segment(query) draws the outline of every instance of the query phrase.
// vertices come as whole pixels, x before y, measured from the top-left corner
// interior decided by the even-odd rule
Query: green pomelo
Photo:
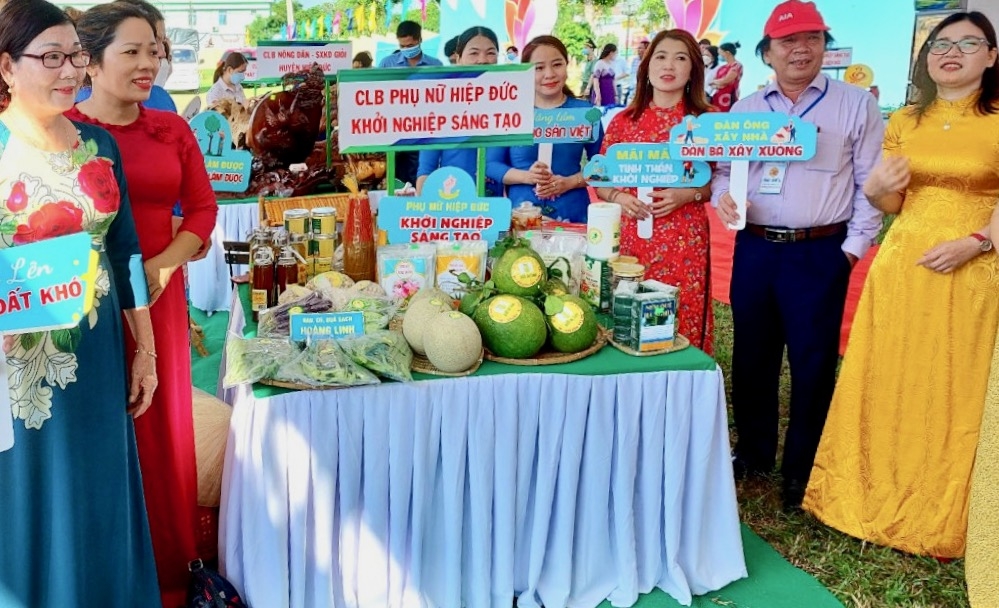
[[[536,305],[524,298],[511,295],[498,295],[478,305],[473,318],[481,333],[485,345],[494,355],[515,359],[528,358],[536,354],[543,346],[547,338],[547,329],[544,315]]]
[[[592,345],[596,338],[599,327],[596,316],[591,306],[579,297],[568,295],[558,296],[564,303],[561,311],[547,317],[548,323],[551,330],[550,341],[555,350],[565,353],[575,353],[584,350]]]
[[[547,279],[547,271],[543,260],[537,252],[526,246],[517,246],[506,250],[493,265],[491,277],[499,293],[528,297],[536,296]]]

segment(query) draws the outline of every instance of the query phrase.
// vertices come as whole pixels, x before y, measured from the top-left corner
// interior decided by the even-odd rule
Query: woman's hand
[[[552,177],[552,172],[546,163],[539,161],[535,161],[527,171],[525,176],[526,184],[536,186],[549,181]]]
[[[157,387],[158,383],[155,365],[155,356],[152,352],[140,348],[135,353],[131,368],[131,372],[128,413],[134,418],[138,418],[147,411],[151,404],[153,395]]]
[[[689,203],[694,202],[696,189],[690,188],[664,188],[666,189],[654,190],[650,193],[653,200],[650,206],[653,217],[663,217],[675,211],[681,207]]]
[[[577,187],[579,181],[576,176],[565,176],[553,175],[548,181],[538,184],[535,190],[538,197],[553,199]]]
[[[149,294],[149,305],[152,306],[163,292],[168,284],[174,272],[177,270],[178,266],[170,263],[161,256],[155,256],[145,262],[144,266]]]
[[[872,170],[863,186],[863,192],[868,199],[879,199],[887,196],[904,192],[910,182],[911,176],[908,158],[902,156],[890,156],[885,158]]]
[[[205,258],[209,252],[212,246],[212,241],[210,237],[209,239],[205,241],[201,248],[191,257],[189,261],[197,261],[201,260]]]
[[[978,240],[969,236],[941,243],[928,250],[916,264],[942,274],[953,272],[981,253],[981,246]]]
[[[620,205],[622,210],[623,215],[640,220],[648,217],[653,214],[650,207],[635,196],[623,191],[619,191],[612,197],[611,201]]]

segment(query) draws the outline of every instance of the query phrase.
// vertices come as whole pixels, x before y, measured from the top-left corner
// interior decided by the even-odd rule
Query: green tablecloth
[[[704,352],[692,346],[677,352],[655,356],[637,357],[628,355],[609,345],[592,355],[572,363],[538,366],[524,366],[485,361],[472,376],[481,376],[520,373],[536,373],[582,375],[605,375],[667,371],[711,371],[716,369],[716,362]],[[256,324],[252,319],[250,307],[248,285],[239,285],[239,296],[246,322],[243,335],[256,335]],[[261,397],[288,392],[287,389],[258,385],[254,387],[254,396]],[[414,380],[436,380],[444,377],[413,373]]]

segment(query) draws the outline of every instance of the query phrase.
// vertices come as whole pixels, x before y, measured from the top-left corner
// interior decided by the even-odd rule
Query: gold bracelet
[[[157,353],[153,351],[144,350],[140,349],[136,349],[135,352],[136,355],[141,354],[145,354],[155,359],[157,358]]]

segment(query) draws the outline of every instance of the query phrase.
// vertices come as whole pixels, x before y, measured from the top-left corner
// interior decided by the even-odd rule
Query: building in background
[[[188,28],[197,30],[200,36],[199,48],[244,46],[246,29],[257,16],[269,16],[271,3],[265,0],[149,0],[164,14],[167,28]],[[101,3],[90,0],[70,0],[56,3],[62,6],[68,6],[84,10]]]

